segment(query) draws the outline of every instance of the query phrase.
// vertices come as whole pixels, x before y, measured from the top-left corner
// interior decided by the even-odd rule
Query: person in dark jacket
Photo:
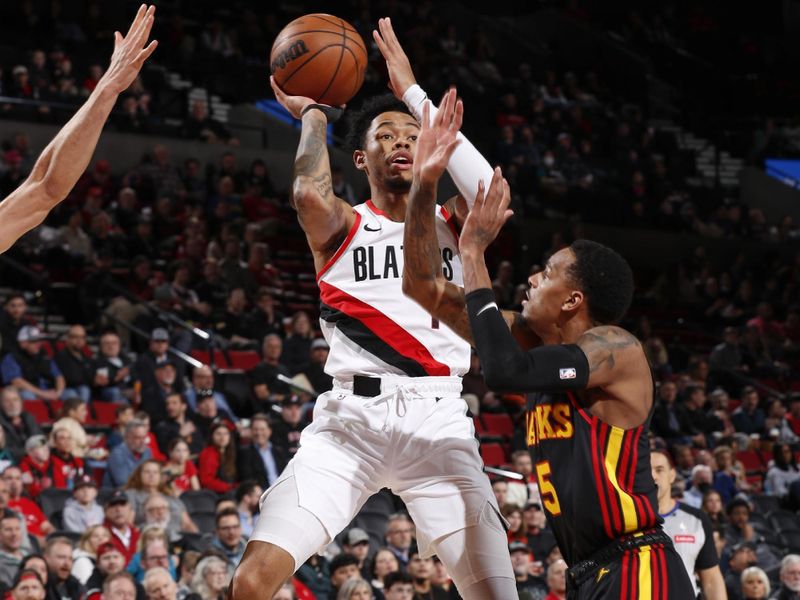
[[[17,336],[19,331],[25,324],[33,324],[26,315],[27,305],[25,298],[21,293],[11,293],[6,298],[3,310],[0,314],[0,354],[5,354],[13,350],[20,350],[17,341]]]
[[[73,560],[73,545],[69,538],[59,536],[49,539],[45,547],[44,557],[48,567],[47,600],[82,600],[85,590],[77,578],[71,575]]]
[[[788,554],[781,560],[780,575],[780,587],[771,598],[773,600],[800,600],[800,555],[796,554]]]
[[[5,356],[0,364],[0,368],[4,385],[12,385],[20,390],[20,396],[25,399],[37,399],[56,400],[60,399],[65,388],[65,380],[57,365],[41,349],[43,337],[42,333],[37,327],[25,325],[20,329],[17,338],[20,349],[11,352]]]
[[[285,467],[288,461],[288,456],[283,447],[276,446],[271,443],[272,429],[268,416],[262,412],[252,416],[251,425],[251,443],[240,448],[238,454],[239,461],[238,474],[240,481],[253,480],[266,488],[273,484]]]
[[[17,463],[25,456],[25,441],[35,435],[39,435],[43,432],[31,413],[23,412],[23,402],[17,390],[12,387],[6,387],[0,393],[0,426],[4,430],[6,441],[6,447],[11,453]]]
[[[91,388],[93,384],[94,376],[92,361],[84,352],[86,345],[86,330],[80,325],[72,325],[67,333],[65,347],[56,353],[54,360],[65,379],[66,388],[62,396],[63,398],[78,397],[87,404],[91,399]]]

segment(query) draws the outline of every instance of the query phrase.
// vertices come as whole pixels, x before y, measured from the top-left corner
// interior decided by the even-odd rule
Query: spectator
[[[54,360],[59,370],[64,376],[66,386],[61,398],[79,397],[85,404],[91,400],[91,388],[94,382],[94,377],[92,361],[84,352],[86,348],[86,330],[80,325],[72,325],[67,333],[65,347],[56,353]]]
[[[536,502],[529,502],[525,507],[523,513],[523,517],[528,536],[527,546],[533,551],[534,558],[538,561],[542,556],[546,556],[549,552],[556,544],[555,538],[551,530],[547,528],[546,517],[541,505]]]
[[[780,587],[772,598],[775,600],[798,600],[800,597],[800,555],[794,554],[788,554],[782,559],[780,569]]]
[[[108,448],[112,450],[117,446],[124,442],[124,436],[126,427],[135,417],[135,412],[132,406],[121,404],[115,408],[115,428],[108,434],[107,441]]]
[[[131,364],[129,360],[121,351],[121,343],[120,338],[115,332],[106,332],[100,337],[99,354],[94,363],[94,378],[93,383],[103,401],[120,403],[127,402],[130,397],[132,384],[131,377]]]
[[[205,392],[212,391],[214,400],[218,409],[226,412],[234,422],[238,421],[235,416],[234,412],[229,405],[224,395],[220,392],[214,389],[215,385],[214,374],[210,367],[204,365],[195,368],[192,374],[192,386],[186,390],[185,395],[188,405],[192,411],[197,411],[198,395],[201,392]]]
[[[17,340],[18,333],[23,326],[33,324],[27,314],[27,303],[23,295],[18,292],[11,292],[6,298],[3,306],[3,310],[0,314],[0,354],[4,355],[13,350],[19,350],[19,346]]]
[[[189,446],[191,454],[196,454],[203,448],[205,440],[194,421],[189,417],[188,406],[185,395],[178,392],[170,392],[165,399],[165,408],[166,418],[157,423],[154,431],[159,447],[169,455],[169,447],[177,440],[182,440]],[[181,474],[184,468],[181,464]]]
[[[311,343],[308,363],[304,366],[301,372],[309,381],[312,387],[317,394],[321,394],[331,390],[333,385],[333,378],[324,371],[329,352],[329,344],[322,338],[316,338]]]
[[[689,428],[688,424],[682,421],[683,416],[680,412],[676,403],[678,392],[677,385],[671,381],[666,381],[661,383],[658,390],[658,398],[653,417],[653,432],[665,439],[669,444],[687,441]],[[699,441],[702,436],[698,436]]]
[[[314,334],[308,314],[303,311],[298,311],[292,316],[291,321],[290,331],[283,345],[282,352],[280,355],[280,360],[293,375],[301,371],[304,365],[307,363]]]
[[[353,578],[346,581],[342,586],[335,600],[372,600],[372,590],[368,582],[360,578]]]
[[[84,587],[96,568],[97,560],[97,552],[100,547],[111,541],[111,533],[102,525],[90,525],[83,531],[77,546],[73,552],[73,560],[71,573]]]
[[[218,512],[215,519],[215,536],[211,545],[222,552],[229,562],[231,566],[238,565],[241,560],[246,545],[246,541],[243,537],[240,517],[237,509],[232,508],[228,509],[224,509]]]
[[[224,561],[217,556],[209,556],[199,561],[195,569],[194,575],[192,579],[192,590],[200,596],[201,600],[223,600],[226,589],[232,576],[232,568]]]
[[[508,483],[504,480],[498,479],[493,481],[491,485],[496,501],[498,507],[504,505],[508,503],[507,499],[508,493]]]
[[[405,513],[395,513],[388,518],[387,523],[387,528],[385,536],[386,540],[386,547],[393,552],[399,563],[401,569],[405,572],[410,558],[409,553],[413,541],[414,525],[410,518]]]
[[[157,364],[169,361],[168,351],[170,338],[167,330],[161,327],[157,327],[151,331],[149,345],[147,351],[140,353],[133,367],[133,380],[140,382],[141,389],[154,389],[158,388],[158,384],[155,373]],[[177,383],[180,387],[180,378]]]
[[[23,411],[23,402],[17,390],[12,387],[7,387],[0,391],[0,422],[5,434],[6,446],[16,461],[21,461],[26,451],[26,441],[41,434],[41,429],[33,416],[29,413]]]
[[[256,399],[263,404],[270,402],[281,402],[290,392],[288,386],[284,383],[279,381],[278,376],[282,375],[288,378],[291,374],[286,366],[280,362],[283,346],[281,338],[275,334],[269,334],[264,339],[262,349],[262,361],[250,373],[251,382]]]
[[[684,494],[682,499],[685,504],[694,508],[700,508],[704,495],[711,490],[714,477],[712,469],[708,465],[698,464],[693,467],[691,472],[690,487]],[[721,498],[721,493],[717,492]]]
[[[758,534],[750,521],[751,509],[749,503],[741,498],[736,498],[729,503],[726,508],[729,522],[725,530],[725,539],[728,546],[733,546],[744,543],[750,545],[754,550],[758,560],[758,564],[766,568],[770,568],[777,565],[778,561],[762,536]]]
[[[19,571],[21,572],[27,570],[33,571],[38,574],[45,587],[46,587],[48,579],[48,568],[46,563],[42,554],[36,553],[25,555],[22,560]]]
[[[272,442],[284,455],[290,458],[299,450],[300,437],[303,429],[306,427],[307,423],[303,418],[302,411],[302,403],[299,397],[295,395],[291,395],[282,402],[281,419],[276,421],[273,426],[273,431]]]
[[[225,143],[238,144],[237,140],[231,136],[230,132],[225,128],[223,124],[209,116],[207,105],[204,101],[194,101],[191,106],[191,111],[189,116],[184,123],[182,131],[182,136],[189,139],[200,140],[210,143]]]
[[[16,466],[11,466],[3,471],[2,478],[5,482],[8,495],[6,506],[24,517],[26,528],[29,534],[35,535],[40,542],[44,541],[44,538],[55,531],[55,527],[49,521],[36,503],[23,495],[23,489],[22,470]]]
[[[550,565],[547,570],[547,584],[549,593],[544,600],[566,600],[566,577],[567,565],[563,559],[557,560]]]
[[[125,572],[119,572],[108,576],[103,583],[102,588],[102,600],[131,600],[137,597],[137,587],[133,579],[129,573]]]
[[[104,525],[110,532],[112,536],[112,543],[122,554],[125,559],[125,565],[130,560],[136,551],[138,541],[140,533],[138,529],[132,525],[133,519],[133,512],[126,493],[118,489],[108,499],[105,504],[105,518]]]
[[[520,450],[513,453],[511,457],[513,471],[521,475],[524,479],[520,482],[514,481],[508,482],[508,490],[505,503],[517,505],[520,509],[526,505],[529,501],[540,502],[538,487],[533,470],[532,460],[530,454],[527,450]]]
[[[24,554],[22,550],[22,521],[19,515],[9,509],[5,508],[0,511],[0,584],[10,587],[19,568]]]
[[[19,350],[12,351],[4,357],[0,365],[4,384],[16,387],[23,399],[33,399],[40,398],[48,400],[59,400],[65,388],[65,381],[63,376],[54,361],[48,358],[42,349],[43,335],[36,326],[23,326],[19,331],[17,337]]]
[[[218,409],[212,394],[207,390],[201,390],[198,395],[198,411],[190,416],[199,431],[203,434],[203,440],[206,445],[208,443],[210,432],[210,428],[215,421],[224,420],[233,423],[231,415],[225,411]]]
[[[519,541],[523,543],[527,543],[527,529],[524,522],[521,508],[515,504],[506,504],[501,507],[501,515],[505,518],[509,525],[507,533],[509,543],[513,541]]]
[[[248,540],[253,531],[259,508],[260,500],[263,490],[259,484],[253,480],[245,480],[238,486],[235,497],[241,526],[242,536],[244,540]]]
[[[263,340],[267,335],[274,334],[280,337],[283,333],[283,324],[285,317],[280,311],[276,310],[275,305],[274,297],[268,288],[261,287],[258,291],[255,301],[255,305],[246,318],[247,328],[250,332],[250,339],[257,340]]]
[[[137,583],[142,583],[146,571],[152,568],[163,568],[168,570],[173,580],[177,578],[177,574],[174,562],[169,552],[170,545],[167,532],[163,529],[156,526],[152,526],[143,530],[137,545],[138,552],[132,557],[127,569]]]
[[[125,486],[125,490],[134,513],[134,522],[142,528],[146,524],[151,525],[157,520],[165,521],[169,524],[158,523],[160,527],[170,530],[171,535],[183,530],[196,533],[197,529],[191,520],[184,504],[180,499],[171,495],[168,487],[162,477],[161,465],[153,459],[147,459],[136,467]],[[159,500],[153,508],[152,520],[147,521],[146,504],[154,500]],[[167,508],[163,509],[162,504],[166,504]],[[161,496],[154,499],[154,495]]]
[[[154,373],[155,377],[155,385],[142,386],[140,409],[148,414],[153,416],[154,420],[160,421],[167,417],[165,409],[166,398],[170,393],[179,392],[177,382],[177,370],[175,364],[170,361],[164,361],[156,365]]]
[[[147,596],[147,600],[177,600],[178,589],[175,581],[168,570],[162,567],[152,567],[146,571],[143,581],[143,585]]]
[[[683,429],[696,436],[702,435],[704,439],[699,445],[702,447],[710,446],[712,441],[712,434],[716,432],[719,433],[725,428],[723,424],[714,414],[709,414],[705,407],[707,400],[705,389],[701,386],[689,386],[686,391],[686,396],[681,411],[682,413],[681,418],[682,422],[688,424],[688,429]]]
[[[727,518],[724,509],[724,505],[720,495],[717,491],[712,489],[706,492],[703,496],[701,508],[711,521],[713,529],[718,531],[723,529],[727,524]]]
[[[217,419],[209,429],[209,442],[198,457],[199,473],[201,487],[223,494],[234,489],[237,478],[236,465],[236,448],[232,438],[232,424],[224,419]]]
[[[82,600],[85,591],[83,586],[71,573],[73,562],[73,545],[69,538],[59,536],[49,539],[45,547],[44,556],[49,572],[47,588],[48,597],[54,600],[61,599]]]
[[[384,582],[384,596],[385,600],[414,600],[414,591],[413,582],[410,576],[403,572],[399,571],[395,571],[386,575]]]
[[[531,552],[529,547],[522,542],[514,541],[509,546],[509,550],[511,557],[512,566],[516,580],[517,589],[520,594],[527,593],[535,597],[543,597],[547,592],[547,585],[542,578],[531,574],[533,567],[531,563]],[[541,567],[535,570],[541,573],[543,570]]]
[[[96,565],[94,570],[85,585],[87,592],[87,600],[93,599],[102,600],[100,593],[107,578],[119,573],[124,573],[126,559],[124,555],[120,550],[113,542],[109,542],[98,547],[96,554]],[[125,573],[126,577],[130,577],[129,573]]]
[[[108,461],[108,465],[103,482],[104,487],[120,487],[126,483],[135,469],[143,462],[152,458],[152,454],[147,445],[147,425],[139,419],[133,419],[125,426],[124,443],[117,446],[111,451]]]
[[[331,588],[330,598],[336,598],[339,590],[346,581],[356,578],[360,578],[358,567],[358,558],[341,552],[330,561],[330,578]],[[414,551],[410,554],[417,554]]]
[[[719,492],[723,502],[727,504],[739,493],[736,474],[733,468],[733,453],[730,447],[726,446],[718,446],[714,451],[714,457],[717,464],[717,470],[714,476],[714,489]]]
[[[331,588],[329,562],[325,557],[318,553],[311,556],[304,564],[300,566],[295,575],[298,581],[305,585],[317,598],[330,598]]]
[[[61,418],[53,424],[50,439],[51,446],[55,444],[55,432],[62,429],[66,430],[70,433],[73,447],[73,454],[79,458],[84,458],[89,451],[89,445],[95,441],[94,437],[90,439],[87,435],[84,426],[88,418],[88,405],[79,398],[73,397],[64,401],[61,412]],[[93,458],[97,458],[96,451],[92,451]],[[106,457],[101,455],[100,458]]]
[[[165,530],[171,544],[177,542],[182,538],[181,532],[198,533],[198,528],[191,519],[182,502],[177,498],[153,491],[146,499],[143,506],[144,514],[143,529],[155,527]],[[173,511],[172,507],[178,505],[178,511]]]
[[[748,435],[763,433],[765,422],[765,416],[763,410],[758,407],[759,403],[759,398],[757,390],[751,386],[746,386],[741,393],[741,405],[732,414],[731,419],[736,431],[744,433]]]
[[[237,453],[239,460],[238,473],[241,480],[248,480],[263,481],[270,487],[276,480],[288,462],[288,458],[283,448],[271,443],[272,429],[268,416],[263,413],[256,413],[251,420],[251,443],[246,446],[240,447]]]
[[[16,463],[17,462],[12,454],[6,446],[5,431],[1,426],[0,428],[0,472],[4,471],[7,467]]]
[[[46,591],[40,575],[36,571],[30,570],[21,570],[15,577],[8,596],[14,600],[45,600],[46,596]]]
[[[767,600],[770,593],[770,587],[769,580],[765,572],[757,566],[753,566],[744,570],[741,577],[742,595],[744,600]]]
[[[349,530],[346,535],[343,548],[343,552],[354,556],[358,559],[358,566],[361,577],[367,573],[367,559],[370,548],[370,538],[365,530],[355,527]]]
[[[73,447],[73,439],[70,430],[66,428],[60,428],[53,431],[53,446],[51,452],[51,466],[53,481],[53,487],[60,489],[72,489],[77,481],[84,473],[84,464],[83,460],[75,456],[72,451]]]
[[[390,549],[383,547],[378,550],[372,558],[370,570],[370,583],[376,594],[385,594],[386,590],[385,584],[385,580],[388,575],[399,571],[399,563],[395,555]]]
[[[773,447],[773,463],[767,472],[764,487],[767,494],[783,498],[788,496],[791,484],[800,479],[800,470],[797,465],[795,457],[791,447],[787,444],[775,444]],[[800,505],[800,498],[796,498],[796,505]]]
[[[227,339],[231,346],[235,348],[247,348],[252,347],[251,333],[248,329],[245,319],[247,304],[247,299],[244,289],[237,287],[229,290],[225,305],[225,311],[220,315],[219,320],[216,326],[216,332],[221,336]]]
[[[729,559],[728,572],[725,577],[725,582],[729,600],[743,600],[741,581],[741,577],[746,568],[758,565],[756,555],[752,547],[746,543],[739,543],[732,547]]]
[[[162,472],[167,478],[173,489],[180,493],[191,490],[196,491],[201,489],[199,481],[197,468],[190,459],[190,450],[186,441],[182,438],[174,438],[167,446],[168,462],[165,464]]]
[[[50,448],[47,443],[47,438],[43,435],[35,435],[28,439],[25,446],[27,454],[20,463],[23,480],[28,494],[32,499],[36,500],[42,490],[51,487],[53,483],[53,475]]]

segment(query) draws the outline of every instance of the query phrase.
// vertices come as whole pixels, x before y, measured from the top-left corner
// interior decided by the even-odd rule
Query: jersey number
[[[556,516],[561,515],[561,509],[557,494],[551,480],[551,467],[549,461],[543,461],[536,464],[536,471],[540,493],[545,507],[551,515]]]

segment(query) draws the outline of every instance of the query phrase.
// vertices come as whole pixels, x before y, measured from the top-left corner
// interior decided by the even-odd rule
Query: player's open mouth
[[[403,151],[399,151],[389,157],[389,161],[390,165],[402,170],[410,169],[413,165],[413,159],[411,154],[407,152]]]

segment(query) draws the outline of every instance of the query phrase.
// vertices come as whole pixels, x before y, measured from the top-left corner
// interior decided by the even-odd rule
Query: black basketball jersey
[[[582,408],[572,393],[543,394],[529,394],[526,418],[528,447],[532,458],[546,515],[565,560],[570,566],[587,558],[616,539],[658,526],[662,521],[658,514],[657,491],[651,472],[648,433],[652,409],[645,423],[635,428],[627,430],[608,425]]]

